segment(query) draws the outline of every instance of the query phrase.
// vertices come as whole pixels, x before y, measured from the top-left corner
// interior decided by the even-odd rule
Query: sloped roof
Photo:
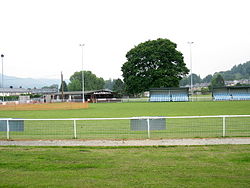
[[[114,93],[114,92],[108,89],[102,89],[98,90],[84,91],[85,96],[86,94],[90,94],[105,93],[110,93],[110,94]],[[63,92],[63,94],[70,94],[68,95],[73,94],[71,95],[76,94],[80,94],[78,95],[82,94],[82,91],[65,91],[67,92]],[[61,92],[57,92],[59,93],[54,93],[57,94],[61,94]]]

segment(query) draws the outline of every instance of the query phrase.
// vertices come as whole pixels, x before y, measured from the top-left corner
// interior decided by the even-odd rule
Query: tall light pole
[[[3,68],[3,60],[4,56],[5,55],[1,54],[2,64],[2,84],[3,94],[2,92],[3,96],[3,102],[4,100],[4,81]]]
[[[80,46],[82,50],[82,94],[83,98],[82,96],[82,102],[85,103],[84,89],[84,74],[83,70],[84,72],[83,67],[83,50],[84,44],[80,44]]]
[[[188,43],[190,47],[190,74],[191,72],[190,78],[191,82],[190,80],[191,84],[190,82],[191,97],[193,94],[193,79],[192,75],[193,77],[192,72],[192,44],[195,42],[188,42]]]

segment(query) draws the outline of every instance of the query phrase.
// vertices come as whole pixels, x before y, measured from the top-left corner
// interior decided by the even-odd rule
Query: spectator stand
[[[150,89],[150,102],[178,102],[189,101],[188,92],[189,92],[189,88],[185,88],[187,87],[183,88],[154,88]]]
[[[213,98],[214,101],[218,101],[235,100],[250,100],[250,87],[248,86],[229,86],[227,87],[223,87],[213,88],[212,94]]]

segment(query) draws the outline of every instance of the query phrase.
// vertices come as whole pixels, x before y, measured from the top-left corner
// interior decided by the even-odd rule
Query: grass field
[[[0,118],[80,118],[103,117],[125,117],[148,116],[183,116],[216,115],[250,115],[250,101],[227,101],[215,102],[211,101],[209,102],[176,102],[154,103],[150,102],[140,103],[109,103],[89,104],[89,109],[63,110],[57,110],[49,111],[43,110],[35,111],[37,110],[29,111],[0,111]]]
[[[71,187],[200,187],[250,187],[250,145],[222,145],[220,146],[205,146],[145,147],[40,147],[0,146],[0,187]],[[0,111],[0,118],[76,118],[99,117],[123,117],[146,116],[183,116],[216,115],[250,115],[250,101],[228,101],[223,102],[147,103],[121,103],[99,104],[90,104],[88,109],[75,110],[25,111]],[[190,120],[184,122],[180,119],[167,120],[167,129],[162,132],[155,131],[151,133],[152,138],[193,137],[217,137],[222,135],[222,120],[214,117],[212,120],[195,122]],[[77,121],[78,138],[87,139],[98,139],[102,138],[121,139],[137,138],[144,139],[148,137],[146,132],[138,131],[131,133],[127,119],[116,122],[104,121],[100,124],[93,122],[88,125],[81,121]],[[52,139],[73,138],[72,121],[57,121],[52,127],[50,121],[26,121],[24,132],[10,132],[11,137],[23,139]],[[250,117],[240,121],[236,119],[227,119],[227,136],[250,136]],[[0,130],[0,138],[6,139],[6,132]]]
[[[174,147],[101,147],[94,148],[84,147],[0,147],[0,187],[93,187],[235,187],[249,187],[250,183],[250,145],[224,145],[222,146],[192,146],[186,147],[182,146]]]
[[[227,115],[245,115],[243,114],[250,115],[250,101],[228,101],[224,102],[190,102],[168,103],[116,103],[94,104],[90,104],[88,109],[69,110],[17,111],[0,111],[0,117],[11,118],[76,118],[99,117],[125,117],[148,116],[172,116]],[[221,137],[223,133],[222,126],[223,125],[222,118],[203,118],[201,119],[167,119],[166,130],[158,131],[151,131],[150,138],[156,139],[167,138],[178,138],[211,137]],[[76,121],[77,127],[77,138],[84,139],[145,139],[149,137],[147,131],[130,131],[130,120],[106,120],[104,121]],[[19,132],[10,132],[10,139],[72,139],[74,135],[73,124],[73,120],[69,121],[25,121],[25,131]],[[226,118],[226,136],[250,136],[250,117],[244,118]],[[6,139],[6,134],[4,131],[0,131],[0,139]]]
[[[15,104],[15,103],[4,105],[0,105],[0,111],[16,111],[23,110],[21,111],[42,110],[66,110],[77,109],[81,109],[88,108],[88,103],[73,103],[67,102],[69,103],[63,102],[65,103],[47,103],[23,104]]]

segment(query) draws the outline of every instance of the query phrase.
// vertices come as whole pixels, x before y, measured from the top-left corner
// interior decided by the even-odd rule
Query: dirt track
[[[250,144],[250,137],[246,138],[211,138],[197,139],[199,138],[191,139],[174,139],[152,140],[47,140],[25,141],[12,141],[0,140],[0,146],[3,145],[29,146],[163,146],[184,145],[211,145],[232,144]]]

